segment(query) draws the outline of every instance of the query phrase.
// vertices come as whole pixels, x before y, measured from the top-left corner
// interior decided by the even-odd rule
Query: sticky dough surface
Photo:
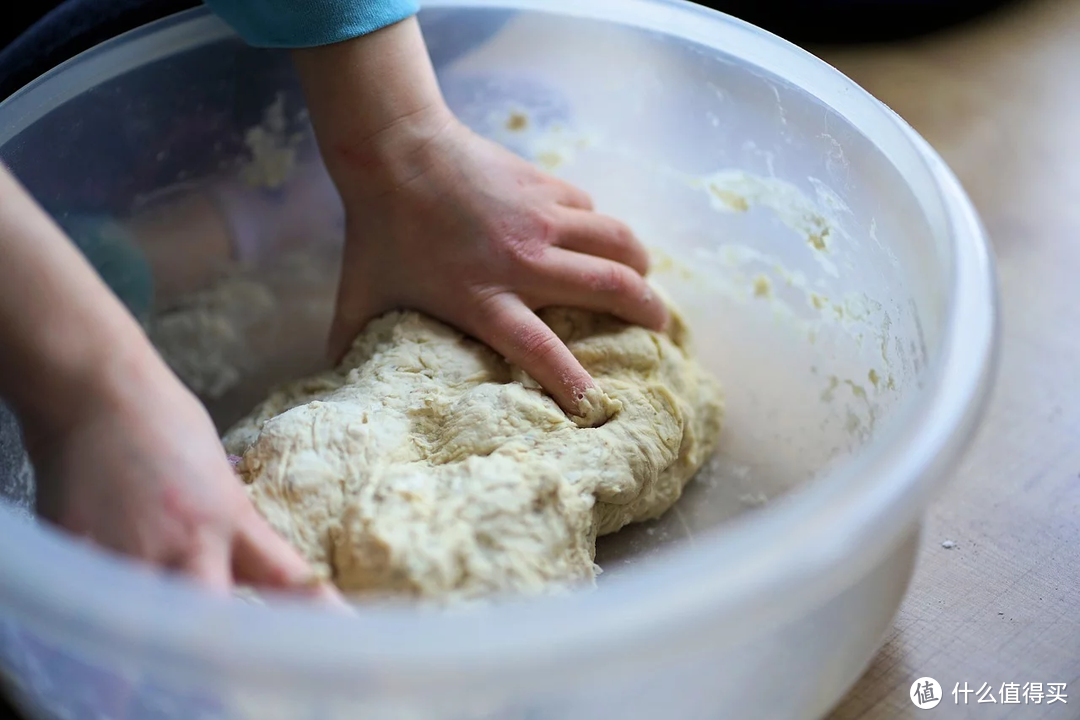
[[[437,321],[414,312],[393,312],[369,324],[337,369],[278,389],[224,437],[227,450],[242,457],[238,469],[257,508],[297,549],[346,592],[402,595],[439,600],[475,598],[507,592],[534,593],[595,581],[595,537],[662,514],[679,498],[684,486],[712,452],[720,432],[723,399],[720,388],[690,354],[687,329],[676,311],[666,333],[657,333],[584,311],[553,309],[541,314],[598,383],[584,400],[587,422],[571,420],[534,382],[483,345]]]

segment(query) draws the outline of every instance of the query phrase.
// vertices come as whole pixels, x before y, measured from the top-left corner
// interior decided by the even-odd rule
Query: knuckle
[[[646,276],[652,268],[652,259],[648,251],[642,248],[639,253],[639,257],[637,261],[637,267],[635,268],[642,276]]]
[[[530,269],[536,266],[540,261],[544,253],[544,249],[540,244],[527,239],[523,239],[512,244],[510,248],[510,258],[512,263],[512,267],[516,269]]]
[[[593,205],[592,197],[585,191],[572,185],[568,185],[565,192],[570,202],[575,205],[584,209],[591,209]]]
[[[504,291],[500,288],[483,283],[470,284],[467,290],[468,303],[472,305],[474,314],[483,321],[495,323],[500,317]]]
[[[594,275],[593,286],[596,291],[602,293],[620,295],[628,293],[633,287],[630,268],[612,263]]]
[[[523,364],[528,364],[548,362],[558,355],[561,343],[558,337],[542,328],[526,326],[518,331],[517,343],[521,351]]]
[[[517,221],[502,224],[493,229],[492,234],[495,239],[495,244],[507,260],[516,265],[532,266],[540,261],[548,247],[554,244],[558,237],[559,227],[555,219],[545,213],[537,212],[528,214]]]
[[[627,225],[616,222],[612,227],[610,233],[611,237],[618,245],[628,247],[634,247],[638,244],[636,238],[633,232]]]
[[[466,332],[501,351],[509,352],[508,343],[516,341],[519,330],[511,310],[514,298],[513,293],[504,287],[484,284],[474,286],[462,306],[463,310],[456,322]]]
[[[555,218],[546,213],[541,212],[537,212],[530,218],[531,228],[531,235],[534,240],[534,247],[542,250],[556,241],[559,234],[559,225]]]

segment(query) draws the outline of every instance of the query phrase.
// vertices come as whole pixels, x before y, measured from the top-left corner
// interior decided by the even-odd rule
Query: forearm
[[[137,365],[153,352],[136,322],[54,223],[5,169],[0,165],[0,353],[0,396],[11,404],[24,421],[54,427],[67,421],[85,396],[102,385],[121,367]]]
[[[416,19],[410,18],[370,34],[332,45],[296,50],[293,54],[308,103],[308,107],[324,159],[343,196],[356,192],[369,196],[382,194],[418,175],[425,169],[422,148],[454,118],[445,104]]]

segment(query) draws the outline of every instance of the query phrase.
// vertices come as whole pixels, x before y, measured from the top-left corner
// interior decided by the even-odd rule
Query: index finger
[[[596,387],[594,381],[561,339],[530,309],[516,296],[506,293],[491,298],[483,305],[477,322],[470,332],[491,347],[509,362],[521,368],[550,394],[567,414],[579,417],[583,415],[586,390]]]

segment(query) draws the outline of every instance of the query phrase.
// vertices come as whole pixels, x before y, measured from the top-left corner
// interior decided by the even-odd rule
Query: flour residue
[[[837,239],[836,226],[822,213],[821,209],[798,188],[792,184],[777,178],[756,176],[739,170],[722,170],[701,178],[694,184],[699,185],[707,192],[713,208],[721,212],[746,212],[757,206],[770,211],[785,225],[803,239],[809,248],[815,252],[815,260],[829,276],[836,277],[840,274],[835,262],[829,256]]]
[[[489,130],[485,135],[528,158],[543,170],[553,173],[575,161],[581,152],[596,144],[597,139],[594,135],[570,128],[558,121],[544,122],[543,118],[522,107],[512,106],[492,111],[484,124]]]
[[[791,254],[769,252],[735,237],[716,246],[693,246],[691,262],[682,262],[653,247],[654,273],[662,282],[665,277],[700,286],[702,295],[721,295],[740,304],[767,303],[775,322],[791,328],[812,347],[853,346],[858,355],[876,363],[844,368],[844,373],[822,376],[814,369],[809,382],[820,382],[819,400],[836,409],[828,412],[856,445],[868,440],[883,413],[883,408],[897,396],[892,363],[905,358],[892,347],[893,318],[880,301],[859,290],[842,290],[847,263],[836,262],[843,257],[851,240],[843,221],[851,212],[843,200],[823,183],[811,178],[813,199],[793,184],[772,177],[760,177],[738,170],[723,170],[685,180],[689,187],[703,193],[712,209],[725,215],[768,212],[792,233],[792,241],[801,241],[804,257],[811,258],[821,272],[815,275],[786,267]]]
[[[265,110],[261,124],[248,129],[245,134],[245,144],[251,156],[250,161],[241,167],[241,179],[250,186],[274,189],[283,186],[290,176],[296,164],[298,147],[306,140],[306,134],[298,132],[290,133],[285,108],[286,97],[280,92],[273,103]]]
[[[833,353],[860,358],[859,362],[842,368],[836,389],[820,388],[833,408],[826,412],[854,445],[836,448],[837,454],[867,440],[887,407],[899,395],[894,377],[905,371],[910,352],[894,343],[893,330],[900,310],[869,295],[875,290],[853,274],[862,272],[855,263],[864,238],[854,239],[848,227],[854,217],[848,205],[826,182],[808,176],[805,188],[773,176],[762,176],[729,167],[698,175],[685,174],[665,164],[637,157],[636,148],[619,146],[603,150],[674,187],[684,187],[698,193],[710,209],[758,231],[769,233],[770,242],[756,243],[753,237],[726,236],[717,244],[691,243],[678,261],[671,253],[654,251],[653,277],[686,288],[699,287],[701,298],[722,296],[739,304],[768,308],[773,322],[790,329],[816,354]],[[598,145],[585,140],[584,134],[556,123],[545,125],[517,108],[508,108],[493,125],[503,130],[494,138],[501,141],[506,136],[541,168],[553,172],[575,161],[580,152]],[[791,243],[777,250],[776,241],[789,231]],[[809,374],[808,382],[828,382],[827,378]],[[873,245],[881,246],[874,227]]]

